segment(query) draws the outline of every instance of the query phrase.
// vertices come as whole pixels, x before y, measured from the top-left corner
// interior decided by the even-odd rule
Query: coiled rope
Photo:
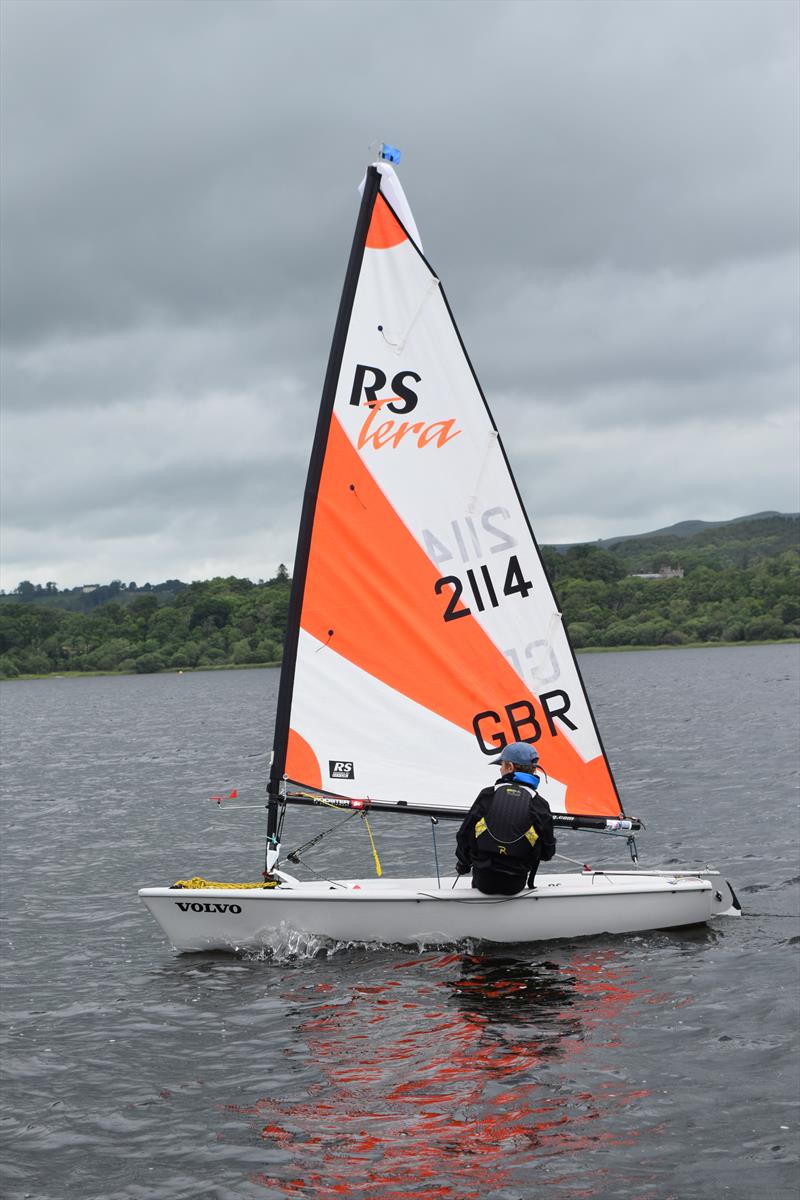
[[[192,877],[191,879],[178,881],[172,885],[170,889],[185,889],[198,890],[206,888],[211,889],[260,889],[273,888],[279,886],[279,881],[272,879],[259,882],[231,882],[209,881],[201,877]]]

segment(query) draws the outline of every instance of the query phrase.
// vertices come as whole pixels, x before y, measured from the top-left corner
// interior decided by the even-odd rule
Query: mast
[[[268,786],[268,808],[267,843],[274,845],[278,826],[279,797],[285,769],[300,622],[316,503],[338,380],[372,212],[380,186],[380,173],[372,164],[367,170],[363,192],[332,340],[306,482],[295,558],[278,698],[272,761]]]

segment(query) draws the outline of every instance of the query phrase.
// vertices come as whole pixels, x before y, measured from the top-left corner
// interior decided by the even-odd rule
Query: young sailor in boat
[[[540,780],[536,772],[539,761],[539,754],[529,743],[517,742],[505,747],[499,759],[492,762],[500,765],[501,779],[481,791],[457,833],[456,866],[457,874],[467,874],[472,868],[472,886],[488,895],[515,895],[526,887],[532,888],[539,862],[552,859],[556,849],[551,812],[545,800],[536,793]]]

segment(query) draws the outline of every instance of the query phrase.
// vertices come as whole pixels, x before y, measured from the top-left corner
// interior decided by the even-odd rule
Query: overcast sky
[[[540,542],[566,542],[643,531],[688,518],[723,519],[763,510],[798,510],[798,179],[798,3],[794,0],[473,0],[340,2],[245,0],[2,0],[3,588],[25,579],[60,584],[237,575],[267,578],[292,560],[308,453],[358,201],[356,187],[380,139],[402,148],[401,177],[431,262],[439,273],[506,446]]]

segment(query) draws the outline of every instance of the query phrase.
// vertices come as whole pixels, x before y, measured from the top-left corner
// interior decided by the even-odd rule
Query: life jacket
[[[524,871],[536,860],[532,853],[540,837],[530,819],[530,801],[534,794],[533,789],[518,782],[502,782],[496,786],[489,813],[476,821],[474,833],[479,856],[488,856],[493,866],[511,871]]]

